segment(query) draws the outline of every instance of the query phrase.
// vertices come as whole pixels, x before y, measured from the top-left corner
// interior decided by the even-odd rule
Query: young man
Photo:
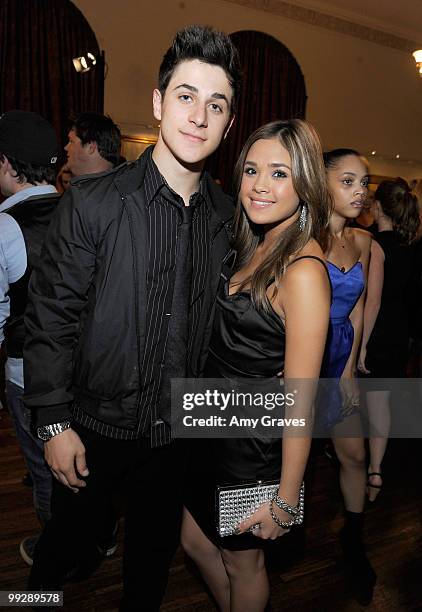
[[[74,119],[68,134],[68,142],[65,148],[67,155],[67,167],[74,176],[104,172],[118,165],[120,157],[121,137],[120,130],[110,117],[92,112],[87,112],[79,115]]]
[[[43,444],[32,432],[30,426],[30,412],[23,404],[24,382],[23,366],[24,324],[24,313],[27,303],[28,284],[31,273],[38,263],[42,244],[51,216],[55,209],[60,197],[54,186],[58,144],[53,126],[37,113],[14,110],[5,113],[0,119],[0,191],[6,198],[0,207],[0,342],[4,340],[7,355],[6,370],[6,387],[8,403],[19,443],[33,483],[33,496],[35,510],[42,527],[49,521],[52,483],[51,473],[44,459]],[[28,564],[32,564],[32,556],[38,536],[30,536],[21,542],[20,551],[23,558]]]
[[[161,125],[157,144],[146,151],[139,160],[96,178],[84,177],[74,183],[63,198],[59,215],[51,226],[40,272],[32,280],[27,318],[28,338],[25,351],[26,402],[33,410],[39,435],[45,442],[45,455],[55,477],[54,513],[37,546],[29,587],[58,588],[66,571],[95,550],[96,544],[109,529],[103,512],[114,489],[124,481],[128,497],[125,515],[124,587],[122,610],[158,610],[166,585],[169,564],[178,541],[182,502],[183,457],[170,432],[170,378],[199,375],[206,356],[213,311],[222,262],[229,250],[228,225],[232,215],[232,205],[202,167],[231,126],[240,82],[238,56],[227,35],[194,25],[178,33],[159,70],[159,88],[153,92],[154,115]]]

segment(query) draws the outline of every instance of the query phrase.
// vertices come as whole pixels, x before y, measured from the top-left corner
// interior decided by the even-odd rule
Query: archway
[[[304,78],[298,63],[287,47],[270,35],[255,31],[239,31],[230,35],[239,52],[243,73],[243,80],[235,122],[227,138],[209,161],[208,168],[212,175],[221,182],[226,190],[230,190],[233,167],[243,145],[249,135],[259,126],[270,121],[277,119],[304,118],[307,98]]]

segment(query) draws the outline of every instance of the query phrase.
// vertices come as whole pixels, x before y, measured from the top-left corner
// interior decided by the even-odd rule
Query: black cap
[[[34,164],[40,166],[47,166],[56,163],[58,154],[58,145],[54,127],[45,119],[36,113],[17,110],[13,110],[3,114],[0,118],[0,153],[10,156],[20,161]]]

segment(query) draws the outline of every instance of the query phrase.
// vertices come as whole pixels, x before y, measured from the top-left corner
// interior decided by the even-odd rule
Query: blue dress
[[[342,375],[352,349],[354,336],[354,330],[349,316],[360,297],[364,288],[364,280],[362,264],[358,261],[346,272],[327,260],[327,265],[331,283],[332,293],[332,302],[330,312],[330,320],[325,351],[321,371],[321,377],[325,378],[338,379]],[[340,390],[330,385],[328,395],[322,403],[319,420],[324,429],[329,429],[343,419],[343,409]]]

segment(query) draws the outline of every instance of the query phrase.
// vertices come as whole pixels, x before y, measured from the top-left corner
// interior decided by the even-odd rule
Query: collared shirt
[[[27,256],[24,238],[21,230],[15,219],[7,214],[2,214],[15,205],[26,200],[31,197],[56,193],[56,188],[52,185],[38,185],[22,189],[6,199],[0,206],[0,342],[4,342],[4,326],[10,314],[10,302],[8,294],[10,284],[15,282],[24,275],[27,265]],[[23,370],[23,360],[19,358],[8,358],[6,363],[5,372],[5,379],[23,388],[24,387]]]
[[[141,370],[141,389],[139,407],[139,420],[137,429],[133,431],[105,424],[94,419],[79,409],[74,410],[74,418],[81,424],[96,431],[102,435],[120,439],[133,439],[151,435],[151,446],[159,446],[170,442],[170,428],[159,418],[162,380],[173,297],[174,282],[177,264],[177,250],[178,228],[181,223],[181,209],[184,205],[183,199],[170,188],[160,173],[152,158],[152,147],[147,160],[146,172],[143,187],[145,199],[148,228],[149,246],[147,272],[147,327]],[[193,265],[189,319],[190,333],[187,350],[189,356],[201,309],[202,297],[208,266],[209,246],[208,220],[210,213],[210,204],[204,181],[201,181],[198,192],[191,196],[189,205],[196,208],[193,215],[191,237]]]

